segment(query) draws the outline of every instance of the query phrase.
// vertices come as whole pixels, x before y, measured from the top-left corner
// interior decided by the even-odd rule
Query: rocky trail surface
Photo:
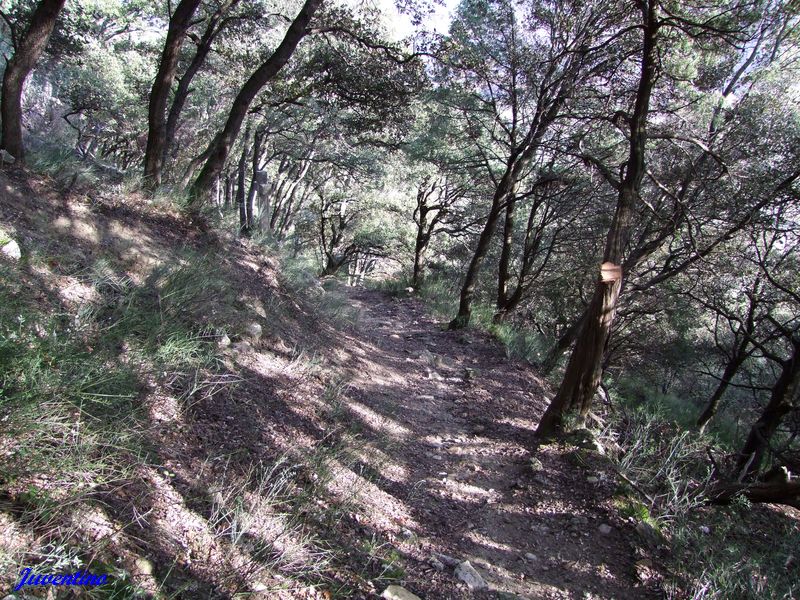
[[[360,422],[369,457],[363,466],[371,475],[369,488],[358,495],[372,529],[384,531],[400,530],[398,547],[409,560],[403,586],[423,598],[643,598],[649,594],[636,577],[632,526],[619,518],[610,503],[616,485],[611,474],[602,470],[602,461],[586,460],[587,453],[559,444],[542,447],[533,458],[530,452],[537,419],[546,406],[546,385],[527,364],[506,357],[501,346],[491,336],[472,330],[453,332],[427,314],[421,302],[413,298],[394,298],[377,291],[349,288],[349,299],[361,312],[358,329],[347,337],[349,382],[345,402],[349,418]]]

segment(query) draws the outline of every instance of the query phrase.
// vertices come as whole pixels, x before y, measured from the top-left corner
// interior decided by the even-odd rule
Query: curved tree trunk
[[[795,339],[791,342],[793,346],[792,355],[781,364],[781,372],[772,390],[770,399],[759,418],[752,427],[745,443],[740,453],[737,465],[737,471],[742,479],[752,479],[759,471],[769,448],[770,442],[784,417],[794,409],[794,399],[800,390],[800,339]]]
[[[2,135],[0,146],[12,155],[20,162],[24,162],[24,148],[22,136],[22,94],[25,81],[46,47],[58,16],[66,0],[42,0],[33,13],[29,27],[17,44],[12,58],[7,63],[2,82],[2,98],[0,102],[0,118],[2,118]]]
[[[642,7],[644,25],[641,70],[633,113],[630,119],[630,148],[624,179],[618,185],[617,208],[608,234],[602,263],[592,299],[587,310],[586,318],[567,366],[559,391],[546,410],[536,431],[537,436],[547,438],[562,428],[564,414],[577,408],[582,418],[587,415],[601,378],[603,356],[613,323],[623,278],[622,270],[623,254],[630,238],[630,231],[641,184],[645,171],[645,159],[646,127],[651,93],[655,81],[657,61],[656,42],[659,25],[655,12],[655,2]]]
[[[146,185],[152,189],[158,186],[161,182],[166,140],[166,108],[172,84],[174,80],[181,47],[192,18],[202,0],[181,0],[170,19],[168,31],[159,66],[150,94],[148,113],[148,134],[144,165],[144,174]]]
[[[311,19],[324,0],[306,0],[302,8],[288,29],[282,41],[273,53],[251,76],[241,89],[234,101],[223,129],[214,139],[208,147],[209,156],[203,168],[190,189],[191,203],[196,206],[206,200],[214,180],[222,170],[252,102],[265,85],[279,72],[288,61],[302,38],[306,35]]]

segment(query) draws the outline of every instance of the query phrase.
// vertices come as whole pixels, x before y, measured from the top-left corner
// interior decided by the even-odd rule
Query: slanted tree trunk
[[[740,453],[737,465],[737,471],[742,479],[751,479],[759,472],[773,437],[785,416],[795,409],[794,401],[800,391],[800,338],[794,338],[792,342],[792,352],[790,357],[781,363],[781,372],[772,389],[770,399],[759,418],[752,427]]]
[[[656,78],[657,58],[656,44],[659,25],[655,13],[655,2],[641,5],[644,24],[641,69],[633,113],[630,118],[630,139],[629,154],[624,177],[618,185],[617,205],[607,239],[602,263],[586,318],[575,345],[558,392],[543,415],[536,432],[538,437],[547,438],[562,428],[564,414],[577,408],[582,419],[586,417],[601,379],[603,356],[613,323],[623,277],[622,270],[623,254],[629,240],[633,216],[645,170],[646,127],[651,93]]]
[[[181,0],[170,19],[166,39],[158,69],[150,94],[148,113],[148,134],[144,165],[145,184],[152,189],[158,186],[161,182],[166,140],[166,109],[169,96],[176,72],[181,46],[194,14],[202,0]],[[213,185],[213,178],[209,183]]]
[[[209,156],[203,168],[190,189],[191,203],[196,207],[206,199],[214,179],[222,170],[252,102],[267,83],[276,76],[291,57],[300,41],[307,33],[311,19],[324,0],[306,0],[299,13],[289,27],[282,41],[269,58],[254,72],[241,89],[234,101],[223,129],[210,144],[208,150]]]
[[[753,285],[753,289],[748,293],[749,300],[748,311],[738,335],[741,335],[741,340],[734,347],[731,355],[716,388],[703,412],[698,419],[697,426],[701,434],[705,429],[708,423],[717,413],[721,399],[741,366],[750,355],[748,349],[755,327],[755,314],[758,303],[758,292],[760,285],[760,279],[756,278]]]
[[[169,110],[165,128],[162,165],[166,165],[170,149],[174,144],[175,137],[178,127],[180,116],[190,93],[190,86],[194,78],[204,63],[217,36],[224,28],[228,19],[223,19],[224,14],[237,4],[241,0],[226,0],[211,16],[204,32],[198,43],[196,51],[189,65],[184,73],[179,79],[172,103]]]
[[[12,58],[7,62],[2,83],[2,98],[0,102],[0,117],[2,121],[2,135],[0,146],[22,163],[25,159],[22,135],[22,94],[25,81],[46,47],[55,25],[57,17],[67,0],[41,0],[34,11],[27,31],[17,43]]]

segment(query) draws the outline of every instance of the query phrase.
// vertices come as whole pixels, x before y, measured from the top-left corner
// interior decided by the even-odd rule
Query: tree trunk
[[[310,20],[324,0],[306,0],[302,8],[288,29],[282,41],[273,53],[252,75],[240,90],[234,101],[223,129],[209,145],[209,156],[202,170],[190,189],[191,204],[199,205],[206,199],[214,179],[222,170],[249,108],[254,99],[262,89],[282,68],[288,61],[302,38],[306,35]]]
[[[601,378],[603,356],[613,323],[623,278],[622,270],[623,254],[629,240],[634,211],[645,170],[646,125],[650,98],[656,75],[656,40],[659,26],[655,13],[655,2],[643,6],[644,36],[642,50],[641,71],[633,113],[630,119],[630,141],[629,154],[624,177],[618,186],[617,207],[607,238],[603,259],[592,299],[587,310],[587,316],[566,369],[559,391],[544,413],[537,429],[536,435],[544,439],[562,428],[564,414],[577,408],[582,419],[587,415]]]
[[[477,246],[467,270],[460,294],[459,308],[456,316],[449,324],[449,330],[460,329],[468,326],[471,318],[471,310],[477,279],[483,260],[488,252],[500,213],[499,207],[501,192],[499,187],[483,230],[479,238]]]
[[[427,220],[428,208],[425,206],[418,206],[419,213],[415,243],[413,271],[411,284],[413,288],[418,288],[421,284],[423,279],[424,269],[424,256],[430,237],[427,233]]]
[[[180,116],[190,92],[190,86],[195,76],[204,63],[215,39],[224,27],[225,23],[220,24],[224,13],[237,4],[240,0],[227,0],[210,18],[203,35],[200,39],[195,54],[185,72],[180,78],[169,110],[165,128],[165,136],[163,150],[162,166],[166,164],[170,150],[173,146]]]
[[[728,387],[732,379],[744,361],[744,355],[740,359],[732,360],[727,364],[720,380],[706,407],[698,419],[696,424],[700,433],[703,433],[708,423],[717,413],[721,399]]]
[[[242,144],[242,151],[238,165],[237,174],[237,181],[236,202],[239,209],[240,234],[247,237],[250,233],[250,217],[247,211],[247,205],[245,197],[245,172],[248,152],[249,130],[249,126],[245,133],[245,137]]]
[[[788,482],[742,483],[720,483],[703,492],[712,504],[728,504],[736,498],[742,496],[748,498],[751,502],[783,504],[800,509],[800,481],[786,481]]]
[[[459,308],[456,316],[449,324],[449,329],[459,329],[468,326],[471,316],[471,310],[477,279],[483,260],[488,253],[493,235],[503,207],[514,195],[518,179],[521,173],[527,165],[536,150],[536,142],[544,132],[543,128],[532,139],[521,155],[511,156],[504,173],[494,192],[491,208],[474,253],[467,270],[460,294]]]
[[[509,270],[511,259],[513,240],[515,199],[513,196],[509,198],[505,211],[505,216],[501,254],[498,269],[498,284],[496,304],[499,320],[504,315],[508,308],[509,299],[508,294]]]
[[[0,138],[0,145],[21,163],[25,160],[22,133],[22,94],[25,81],[46,47],[58,16],[66,0],[42,0],[33,13],[29,27],[17,44],[13,57],[7,62],[2,84],[2,98],[0,102],[0,117],[2,121],[2,138]]]
[[[781,364],[781,373],[772,389],[770,399],[759,418],[750,430],[748,437],[740,453],[737,465],[737,471],[742,479],[752,479],[759,471],[769,448],[771,440],[778,428],[783,418],[794,409],[793,402],[800,389],[800,338],[792,341],[793,346],[792,355]]]
[[[755,313],[758,303],[758,293],[761,279],[756,278],[752,290],[748,293],[749,303],[747,315],[743,327],[738,333],[743,337],[735,347],[729,361],[724,370],[718,385],[710,399],[705,409],[698,419],[697,424],[700,434],[704,431],[708,423],[716,414],[722,397],[729,386],[731,381],[749,355],[748,348],[755,326]]]
[[[152,190],[161,183],[166,140],[166,107],[175,75],[181,47],[192,18],[202,0],[181,0],[170,19],[167,35],[157,73],[151,90],[148,111],[148,134],[144,165],[145,184]]]

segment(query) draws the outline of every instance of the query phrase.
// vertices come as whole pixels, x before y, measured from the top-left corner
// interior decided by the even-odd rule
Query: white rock
[[[602,524],[598,527],[598,531],[602,534],[605,535],[609,535],[612,531],[613,530],[611,526],[607,524]]]
[[[0,253],[6,257],[13,260],[19,260],[21,257],[21,251],[19,246],[17,242],[13,239],[6,242],[0,249]]]
[[[534,554],[529,552],[524,554],[525,558],[525,559],[529,561],[534,562],[538,560],[538,557]]]
[[[218,347],[222,348],[226,348],[230,346],[231,345],[231,341],[230,337],[226,334],[224,334],[218,339],[217,343]]]
[[[261,325],[256,322],[251,322],[246,325],[245,329],[247,336],[256,340],[260,339],[262,335],[263,331]]]
[[[487,589],[488,586],[482,577],[475,569],[469,561],[464,561],[457,566],[455,570],[456,577],[466,584],[470,591],[474,591]]]
[[[410,592],[401,586],[395,585],[389,585],[380,596],[387,600],[421,600],[418,596]]]
[[[448,555],[439,553],[436,553],[432,556],[445,565],[452,568],[457,566],[461,563],[458,559]]]

